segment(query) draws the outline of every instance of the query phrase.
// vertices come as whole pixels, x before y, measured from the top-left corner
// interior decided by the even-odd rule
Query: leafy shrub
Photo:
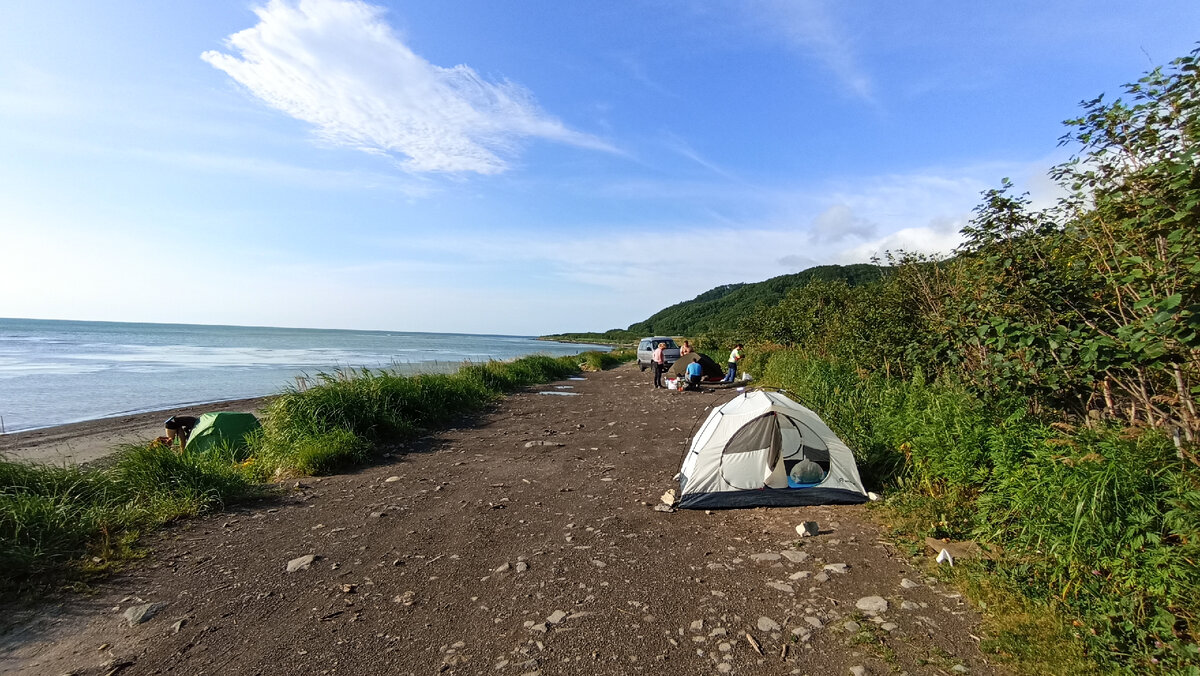
[[[1032,600],[1055,605],[1082,621],[1089,631],[1079,634],[1092,656],[1110,667],[1135,657],[1138,667],[1197,664],[1195,620],[1200,607],[1200,507],[1200,476],[1179,456],[1169,437],[1154,429],[1129,429],[1114,424],[1082,429],[1039,421],[1022,399],[988,406],[963,386],[888,378],[793,350],[773,350],[769,355],[762,380],[787,392],[814,410],[855,450],[865,482],[898,488],[891,503],[921,535],[974,539],[1003,546],[1010,554],[994,571]]]

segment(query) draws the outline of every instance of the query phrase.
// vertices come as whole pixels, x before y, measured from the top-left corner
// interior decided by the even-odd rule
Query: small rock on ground
[[[315,555],[309,554],[290,560],[287,564],[286,569],[288,573],[297,572],[303,570],[307,570],[315,560]]]
[[[164,604],[156,603],[148,603],[130,607],[124,611],[123,615],[130,627],[140,624],[149,620],[162,608]]]
[[[867,596],[859,599],[856,603],[856,608],[868,614],[876,614],[884,612],[888,609],[888,604],[887,600],[879,596]]]
[[[757,621],[757,626],[760,631],[778,631],[782,628],[776,621],[771,618],[764,616],[760,616]]]

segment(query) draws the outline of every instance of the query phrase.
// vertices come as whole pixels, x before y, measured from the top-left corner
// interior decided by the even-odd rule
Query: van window
[[[667,339],[668,340],[659,341],[666,343],[666,349],[676,349],[676,345],[673,340]]]
[[[649,350],[653,349],[650,341],[643,341],[640,346],[639,349],[643,351]]]

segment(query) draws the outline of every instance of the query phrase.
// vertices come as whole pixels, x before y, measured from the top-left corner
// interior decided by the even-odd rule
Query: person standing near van
[[[743,357],[742,351],[743,345],[739,343],[734,347],[729,356],[728,367],[726,375],[723,382],[730,383],[734,382],[737,369],[737,364]]]
[[[665,342],[660,342],[652,354],[652,363],[654,388],[660,388],[664,387],[662,383],[662,374],[666,368],[664,352],[667,346]]]

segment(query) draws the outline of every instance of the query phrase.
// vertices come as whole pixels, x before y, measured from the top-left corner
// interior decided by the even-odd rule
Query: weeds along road
[[[711,407],[732,398],[732,390],[678,393],[651,389],[649,375],[628,366],[514,394],[486,414],[397,450],[384,463],[350,474],[291,482],[286,496],[176,525],[147,540],[151,554],[89,595],[69,595],[30,609],[8,611],[0,641],[0,671],[35,674],[640,674],[847,674],[860,667],[867,673],[996,673],[977,648],[978,619],[959,596],[927,578],[882,538],[864,507],[811,507],[663,513],[653,509],[678,470],[689,434]],[[802,520],[818,520],[822,534],[801,541],[793,528]]]

